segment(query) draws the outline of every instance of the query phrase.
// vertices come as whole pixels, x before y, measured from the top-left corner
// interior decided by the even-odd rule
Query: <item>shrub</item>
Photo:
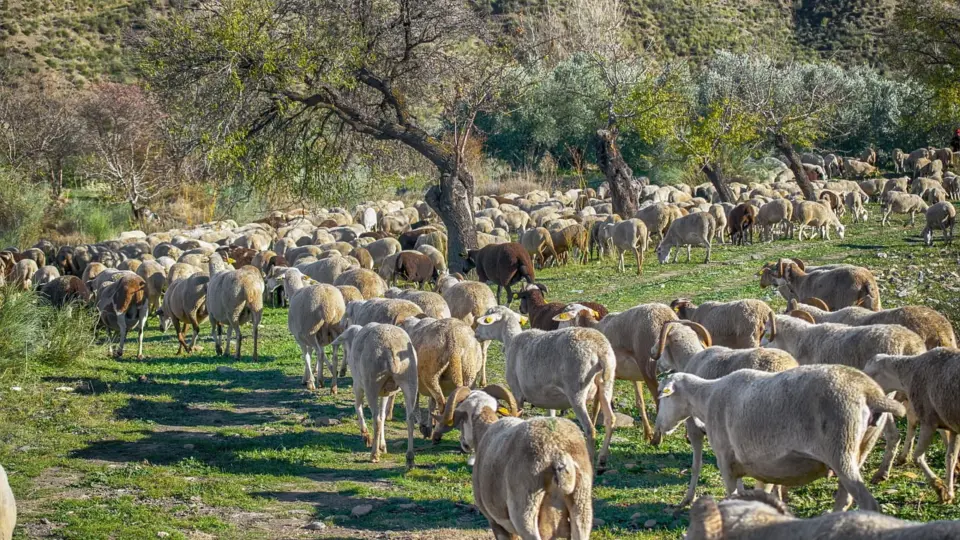
[[[77,234],[91,238],[96,241],[100,241],[115,237],[121,231],[129,227],[130,221],[130,213],[127,207],[122,205],[108,204],[93,200],[78,200],[74,199],[64,210],[63,217],[58,227],[59,232],[63,234]]]
[[[37,366],[61,367],[85,360],[94,349],[95,314],[83,306],[76,304],[57,309],[42,301],[35,292],[18,290],[7,287],[0,289],[0,334],[0,376],[7,374],[28,374]]]
[[[11,246],[22,248],[29,246],[38,240],[41,233],[43,217],[49,203],[49,199],[46,189],[35,186],[27,186],[27,180],[15,172],[0,168],[0,246],[4,247]]]

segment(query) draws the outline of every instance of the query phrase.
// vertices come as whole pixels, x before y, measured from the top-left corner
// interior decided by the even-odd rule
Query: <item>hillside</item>
[[[685,57],[703,57],[718,49],[762,51],[793,56],[830,58],[845,64],[880,63],[878,34],[884,27],[898,0],[625,0],[637,41],[663,54]],[[134,73],[134,60],[124,43],[127,36],[142,29],[149,14],[179,8],[184,0],[0,0],[0,74],[8,80],[59,75],[65,81],[80,86],[95,80],[124,80]],[[537,15],[548,5],[563,10],[564,0],[474,0],[489,12],[514,18]]]

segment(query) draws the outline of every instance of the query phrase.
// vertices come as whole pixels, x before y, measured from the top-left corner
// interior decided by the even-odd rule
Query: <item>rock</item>
[[[170,533],[164,531],[161,531],[157,532],[157,537],[160,538],[166,538],[170,536]]]
[[[315,530],[313,531],[325,530],[327,527],[325,523],[321,521],[315,521],[306,525],[304,528],[308,530]]]
[[[599,528],[604,526],[605,525],[605,521],[601,519],[594,519],[593,522],[593,527],[595,528]]]
[[[627,463],[623,466],[628,470],[633,470],[638,466],[634,463]]]
[[[141,383],[147,383],[149,380],[147,376],[142,374],[138,378],[138,382]]]
[[[605,477],[611,477],[619,475],[619,471],[615,469],[609,469],[605,471],[604,470],[603,475]]]
[[[404,503],[404,504],[397,505],[400,510],[413,510],[417,508],[417,504],[415,503]]]
[[[194,446],[196,445],[188,443],[183,445],[183,448],[187,450],[192,450],[196,447]]]
[[[74,392],[76,388],[65,386],[60,386],[55,389],[56,391],[63,392]]]
[[[652,528],[656,526],[657,524],[657,520],[655,519],[650,519],[644,522],[644,527],[647,528]]]
[[[885,259],[889,256],[884,252],[878,252],[876,255],[877,257],[883,259]]]
[[[630,519],[635,522],[636,521],[638,521],[644,517],[644,514],[637,512],[632,515]]]
[[[371,513],[373,509],[373,506],[368,504],[362,504],[354,507],[351,511],[351,516],[355,518],[365,516]]]
[[[623,413],[616,412],[614,413],[615,419],[615,428],[625,428],[634,427],[635,422],[632,416],[627,415]]]
[[[22,391],[22,387],[18,386],[14,386],[10,388],[11,391],[18,392]]]
[[[227,366],[219,366],[216,368],[216,372],[219,373],[223,374],[230,373],[235,373],[239,371],[235,368],[234,368]]]
[[[336,426],[340,424],[340,420],[333,418],[317,418],[314,423],[316,426],[323,427],[327,427]]]

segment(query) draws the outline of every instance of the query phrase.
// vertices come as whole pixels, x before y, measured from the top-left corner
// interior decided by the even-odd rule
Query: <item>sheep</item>
[[[258,362],[259,328],[263,312],[263,297],[265,285],[259,271],[254,267],[244,267],[238,270],[230,270],[217,253],[210,256],[209,271],[210,280],[207,287],[207,299],[206,304],[217,354],[229,356],[232,334],[236,331],[237,339],[236,359],[240,360],[242,340],[241,326],[250,320],[253,327],[252,333],[254,345],[252,360]],[[227,325],[226,347],[221,344],[222,325]]]
[[[644,252],[646,251],[649,236],[646,226],[642,220],[634,218],[622,221],[613,226],[612,235],[612,242],[618,253],[618,272],[625,273],[624,254],[629,251],[634,254],[637,265],[637,276],[642,275],[642,269],[644,258]]]
[[[802,241],[804,229],[808,226],[812,227],[819,231],[821,238],[830,240],[829,231],[831,226],[835,229],[839,237],[843,240],[845,233],[845,228],[840,222],[835,213],[822,203],[809,201],[802,201],[796,206],[794,214],[794,219],[798,224],[798,231],[797,238]]]
[[[862,306],[873,311],[879,311],[881,307],[879,289],[873,274],[866,268],[849,265],[843,265],[806,272],[801,265],[794,261],[783,259],[775,265],[767,265],[761,271],[761,286],[770,283],[776,284],[787,300],[795,299],[799,300],[812,297],[821,298],[832,311],[850,306]]]
[[[0,540],[11,540],[17,519],[17,508],[14,495],[10,487],[6,472],[4,468],[0,465]]]
[[[396,287],[392,287],[385,292],[385,298],[397,298],[411,301],[419,306],[427,317],[438,319],[445,319],[451,317],[450,309],[443,297],[434,292],[407,290],[402,290]]]
[[[476,332],[477,338],[483,340],[497,340],[503,343],[505,362],[505,377],[520,406],[525,402],[548,409],[561,409],[572,408],[586,434],[587,445],[593,462],[594,453],[595,423],[587,411],[587,401],[594,398],[597,402],[596,412],[603,411],[605,436],[596,462],[598,469],[603,469],[609,454],[609,445],[615,422],[612,406],[616,360],[611,345],[601,332],[592,329],[575,327],[549,332],[538,330],[521,331],[521,316],[502,306],[492,308],[479,320]]]
[[[775,199],[762,205],[758,211],[757,218],[757,223],[760,227],[760,232],[761,240],[774,241],[774,228],[778,225],[783,225],[783,237],[793,237],[793,225],[792,221],[793,207],[791,203],[784,199]]]
[[[960,198],[960,177],[952,173],[948,173],[943,180],[943,187],[950,198],[955,200]]]
[[[119,332],[119,346],[115,354],[117,358],[122,358],[128,330],[133,329],[138,330],[138,349],[137,360],[143,360],[143,339],[149,301],[144,280],[132,272],[120,272],[115,281],[105,283],[98,293],[97,308],[99,312],[101,322],[107,330],[108,337],[112,330]],[[113,355],[112,343],[110,348]]]
[[[165,332],[172,323],[176,332],[179,345],[176,355],[184,351],[189,353],[196,351],[196,343],[200,330],[200,326],[208,317],[206,302],[207,287],[210,280],[208,276],[201,274],[195,274],[186,278],[178,280],[169,287],[163,297],[162,305],[157,311],[161,326]],[[193,334],[190,346],[186,344],[183,331],[188,323],[192,328]]]
[[[757,216],[757,208],[751,204],[745,203],[741,203],[732,210],[728,217],[728,225],[731,241],[734,245],[745,245],[747,242],[747,234],[749,231],[749,243],[753,245],[753,231]]]
[[[865,326],[881,324],[894,324],[902,326],[912,331],[922,338],[927,349],[938,347],[957,347],[957,342],[952,325],[948,319],[935,310],[924,306],[905,306],[892,309],[873,311],[855,306],[848,307],[831,312],[823,301],[816,297],[805,299],[802,304],[792,299],[788,306],[788,312],[803,311],[809,314],[816,323],[836,323],[851,326]]]
[[[674,208],[664,203],[655,203],[638,210],[634,217],[644,222],[651,238],[655,235],[662,239],[664,235],[669,228],[674,219],[678,217],[674,212]]]
[[[523,233],[520,239],[521,244],[532,258],[535,263],[539,263],[541,268],[545,267],[548,260],[559,262],[559,258],[557,255],[550,232],[546,228],[540,227],[536,227],[527,230]]]
[[[426,255],[417,251],[403,251],[398,254],[395,262],[394,283],[398,277],[410,282],[417,283],[419,289],[423,289],[425,283],[430,281],[435,285],[436,281],[439,277],[439,272],[431,259]]]
[[[76,276],[69,275],[67,276],[62,276],[48,283],[42,287],[39,292],[40,297],[45,299],[54,307],[60,308],[71,302],[77,301],[86,302],[90,301],[91,293],[84,282]]]
[[[404,392],[407,429],[407,443],[406,464],[408,469],[412,469],[414,464],[413,438],[415,417],[418,406],[418,364],[416,351],[407,333],[398,327],[387,324],[371,323],[364,326],[352,325],[344,330],[333,342],[334,350],[341,345],[345,348],[345,359],[354,378],[353,386],[357,421],[364,441],[371,449],[371,462],[379,463],[381,453],[387,453],[384,423],[390,398],[400,390]],[[373,438],[368,434],[363,414],[363,400],[365,395],[374,420]]]
[[[38,290],[43,286],[61,277],[58,268],[49,264],[38,269],[31,278],[31,287]]]
[[[581,224],[572,224],[558,231],[551,233],[551,236],[556,256],[566,263],[568,259],[568,252],[572,251],[576,249],[578,253],[578,259],[581,264],[586,264],[589,254],[589,236],[587,231]]]
[[[534,266],[529,255],[520,243],[509,242],[509,243],[489,245],[478,250],[468,250],[465,265],[465,271],[476,268],[478,276],[478,281],[482,283],[491,282],[497,285],[497,304],[501,303],[500,298],[502,289],[507,288],[507,306],[511,303],[513,298],[512,285],[522,280],[526,280],[530,284],[535,283],[535,273]]]
[[[33,289],[32,279],[39,269],[37,263],[31,259],[21,259],[15,263],[10,281],[14,285],[23,290],[28,290]]]
[[[147,292],[149,300],[149,307],[152,313],[159,309],[163,291],[166,287],[166,271],[162,264],[155,261],[145,261],[137,268],[136,273],[144,280],[147,285]]]
[[[688,299],[680,298],[671,302],[670,306],[677,314],[680,319],[692,321],[704,326],[710,333],[715,344],[721,346],[738,349],[754,348],[759,346],[764,331],[764,327],[773,311],[764,301],[752,299],[727,302],[707,302],[697,306]]]
[[[687,262],[690,262],[690,253],[691,245],[706,246],[706,254],[704,264],[709,263],[712,245],[712,239],[716,233],[716,222],[710,214],[700,212],[681,217],[673,221],[656,249],[659,262],[663,264],[667,262],[672,249],[677,249],[674,259],[675,264],[680,254],[680,246],[687,245]]]
[[[487,518],[496,538],[568,538],[584,540],[590,537],[592,526],[592,491],[593,473],[586,441],[575,424],[566,419],[537,417],[525,420],[516,417],[516,404],[507,389],[493,385],[482,390],[471,391],[467,386],[460,386],[450,395],[442,419],[441,429],[458,428],[460,432],[460,444],[463,451],[475,451],[472,486],[477,509]],[[498,407],[497,398],[507,402],[510,409]],[[498,420],[497,412],[507,415]]]
[[[167,281],[166,286],[168,287],[177,281],[185,278],[199,272],[204,272],[200,268],[186,263],[176,262],[167,273]]]
[[[445,257],[442,252],[430,245],[426,245],[417,246],[416,250],[430,258],[438,272],[440,276],[448,273],[448,269]]]
[[[304,363],[304,374],[302,382],[310,391],[316,390],[316,381],[323,387],[323,364],[330,365],[332,377],[331,386],[331,394],[337,394],[337,378],[336,359],[331,363],[326,360],[324,347],[332,342],[340,333],[340,325],[345,313],[346,307],[342,296],[337,288],[331,285],[305,283],[304,275],[296,268],[286,269],[283,278],[284,290],[289,300],[289,308],[287,320],[288,328],[301,350]],[[311,364],[311,350],[316,352],[316,379]]]
[[[422,309],[416,304],[408,300],[393,298],[374,298],[361,301],[352,301],[346,304],[344,317],[345,324],[362,326],[372,322],[377,322],[383,324],[389,324],[398,325],[408,318],[423,313]]]
[[[668,321],[663,324],[657,345],[650,351],[661,372],[676,371],[692,374],[705,379],[716,379],[740,369],[752,369],[774,373],[797,367],[798,363],[789,353],[775,349],[753,348],[738,350],[720,346],[713,346],[710,332],[700,324],[690,321]],[[687,492],[679,507],[684,507],[692,502],[702,466],[702,453],[704,432],[692,417],[686,420],[686,429],[693,451],[693,463],[691,469],[691,477]]]
[[[960,446],[960,416],[956,408],[957,383],[960,372],[960,352],[955,348],[937,348],[923,353],[877,354],[863,370],[886,390],[905,393],[920,427],[920,433],[913,460],[922,470],[928,481],[937,492],[941,503],[951,503],[954,499],[954,477]],[[944,429],[944,438],[946,445],[946,482],[941,481],[926,463],[925,454],[937,429]],[[912,440],[912,430],[908,430],[908,437]]]
[[[807,483],[833,470],[841,483],[834,504],[834,511],[847,509],[851,494],[862,510],[878,510],[878,505],[862,480],[860,467],[888,419],[883,413],[905,414],[904,406],[885,395],[879,385],[857,369],[839,365],[799,366],[776,374],[745,368],[711,381],[688,373],[676,373],[663,380],[660,389],[660,409],[657,416],[655,442],[673,431],[687,418],[694,417],[702,421],[714,452],[727,494],[731,495],[737,490],[739,477],[750,476],[766,484],[794,485]]]
[[[725,242],[724,237],[724,231],[726,231],[728,227],[728,221],[726,212],[723,206],[718,204],[711,204],[707,212],[714,217],[716,224],[716,235],[715,237],[719,243],[723,244]]]
[[[444,319],[411,317],[399,324],[408,334],[417,352],[418,364],[418,391],[429,398],[428,410],[432,412],[442,412],[446,402],[445,396],[457,388],[463,386],[472,387],[477,379],[483,366],[482,348],[470,326],[457,319],[448,318]],[[431,437],[436,428],[421,417],[421,433],[426,437]],[[434,438],[435,444],[439,442],[440,436]]]
[[[569,303],[555,302],[546,303],[544,296],[548,289],[545,285],[539,283],[534,285],[527,285],[518,295],[520,302],[519,310],[521,314],[528,315],[531,328],[548,331],[559,329],[559,322],[553,319],[557,315],[565,311]],[[581,302],[577,305],[582,305],[596,313],[599,321],[608,313],[606,306],[593,302]]]
[[[360,268],[355,268],[342,273],[334,280],[333,285],[336,286],[349,285],[357,288],[361,293],[365,299],[369,299],[383,296],[387,288],[386,282],[376,273],[371,270]]]
[[[854,219],[854,223],[863,222],[868,222],[869,214],[864,205],[869,199],[866,195],[853,191],[845,193],[843,200],[847,209],[849,209]]]
[[[717,503],[709,496],[699,499],[690,512],[690,525],[687,531],[687,540],[749,540],[753,539],[806,540],[815,538],[819,540],[943,540],[960,536],[960,524],[954,521],[940,521],[921,523],[907,522],[875,512],[861,511],[828,514],[807,519],[796,519],[780,501],[773,496],[760,490],[752,490]]]
[[[891,156],[894,165],[894,169],[897,174],[901,174],[905,172],[905,161],[907,156],[900,148],[895,148],[892,153]]]
[[[640,412],[645,438],[651,441],[653,434],[653,429],[649,422],[640,383],[641,380],[647,387],[656,403],[658,383],[656,377],[656,364],[651,360],[650,351],[657,341],[661,327],[666,321],[677,320],[675,312],[667,305],[654,303],[636,306],[621,313],[609,314],[599,321],[593,310],[578,304],[571,304],[561,313],[554,318],[559,323],[559,329],[571,326],[582,326],[596,329],[603,333],[611,344],[616,355],[616,378],[633,382],[636,405]]]
[[[399,241],[391,237],[377,240],[366,246],[367,251],[369,252],[373,260],[375,268],[379,268],[384,258],[403,251]],[[292,261],[291,257],[287,256],[288,260]]]
[[[932,205],[925,211],[926,225],[921,234],[927,246],[933,246],[933,233],[935,229],[941,231],[946,244],[951,244],[952,242],[956,220],[956,209],[952,203],[944,201]]]
[[[896,192],[887,192],[883,197],[881,208],[884,212],[881,222],[882,226],[887,225],[891,213],[906,214],[910,214],[910,218],[909,225],[914,225],[915,221],[915,216],[917,212],[926,212],[928,206],[919,195]]]

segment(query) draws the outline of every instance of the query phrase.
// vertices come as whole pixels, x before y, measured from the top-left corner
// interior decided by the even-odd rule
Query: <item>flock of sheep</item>
[[[95,305],[107,334],[118,334],[116,354],[122,356],[128,332],[136,331],[139,359],[149,316],[156,314],[163,329],[175,328],[179,353],[193,353],[202,327],[208,320],[217,355],[241,355],[243,325],[251,323],[255,361],[264,303],[288,306],[288,329],[302,351],[306,388],[324,387],[327,365],[333,394],[349,368],[359,429],[376,462],[387,449],[383,422],[392,418],[394,396],[403,391],[407,430],[407,467],[413,467],[415,430],[437,442],[451,429],[458,428],[461,447],[472,455],[474,499],[498,538],[589,538],[592,526],[592,483],[605,468],[614,427],[614,380],[632,381],[645,436],[656,445],[683,423],[693,450],[690,484],[680,508],[694,503],[705,438],[709,438],[729,499],[718,503],[709,497],[697,500],[691,511],[689,538],[867,538],[881,530],[894,530],[892,538],[946,538],[960,534],[960,526],[949,523],[913,524],[882,516],[860,473],[865,459],[881,436],[885,439],[884,460],[872,480],[877,483],[912,456],[943,503],[954,499],[954,469],[960,449],[960,353],[950,321],[924,305],[883,310],[876,280],[869,269],[850,265],[811,266],[798,259],[781,259],[762,266],[758,279],[790,301],[786,314],[775,313],[764,301],[751,299],[695,305],[688,300],[638,305],[618,314],[595,302],[547,302],[548,287],[536,281],[536,270],[551,265],[578,264],[616,252],[621,273],[629,252],[639,275],[652,241],[660,263],[676,261],[684,247],[705,247],[707,263],[714,243],[742,244],[788,237],[844,235],[846,211],[856,223],[868,219],[865,202],[880,199],[885,215],[925,213],[927,243],[936,229],[950,240],[956,214],[950,200],[960,196],[960,179],[945,170],[954,156],[926,148],[910,154],[893,152],[896,171],[911,170],[912,178],[856,181],[829,177],[838,174],[869,175],[877,157],[871,150],[859,161],[803,154],[819,200],[804,201],[787,168],[768,183],[730,185],[739,203],[721,203],[712,185],[642,188],[640,209],[631,220],[614,215],[606,188],[477,197],[475,218],[480,248],[464,254],[478,281],[446,271],[447,234],[426,205],[383,200],[347,210],[276,212],[244,227],[230,221],[148,235],[136,230],[99,244],[57,247],[46,240],[25,251],[0,251],[0,275],[14,287],[35,288],[56,307],[75,301]],[[789,487],[808,483],[831,472],[840,480],[833,510],[846,510],[854,501],[862,511],[797,521],[780,502]],[[938,428],[949,446],[944,481],[927,465],[924,457]],[[491,340],[503,343],[506,385],[487,384],[487,349]],[[11,537],[4,528],[13,496],[0,485],[0,540]],[[646,386],[658,408],[654,424],[649,421],[641,384]],[[894,417],[908,416],[908,432],[902,451]],[[524,404],[550,410],[550,417],[522,418]],[[572,410],[580,426],[554,414],[555,410]],[[604,437],[597,450],[595,427],[602,414]],[[758,491],[744,490],[742,477],[755,478]],[[364,420],[364,400],[372,414],[372,436]],[[429,399],[426,415],[418,407],[420,394]],[[508,308],[516,296],[520,314]]]

